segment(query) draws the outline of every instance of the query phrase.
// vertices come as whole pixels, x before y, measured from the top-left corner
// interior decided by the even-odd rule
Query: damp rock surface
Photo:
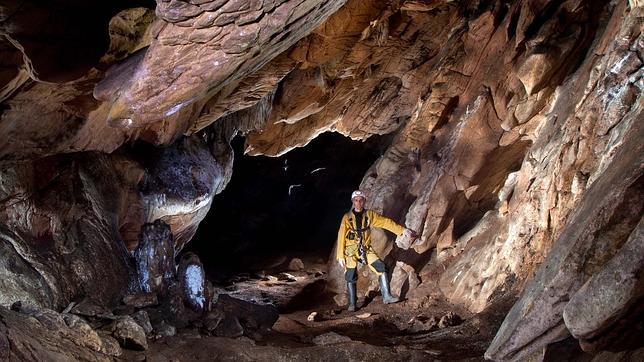
[[[192,253],[186,253],[181,258],[178,268],[177,276],[182,290],[185,303],[187,304],[196,311],[201,312],[209,307],[205,304],[211,300],[207,300],[206,296],[205,273],[202,265],[197,255]]]

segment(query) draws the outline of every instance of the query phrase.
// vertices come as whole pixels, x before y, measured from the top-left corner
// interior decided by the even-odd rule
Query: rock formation
[[[29,303],[39,308],[21,314],[50,316],[21,327],[18,313],[0,308],[0,356],[4,358],[42,358],[39,351],[86,347],[94,352],[74,352],[79,359],[108,358],[120,353],[112,338],[95,333],[79,342],[75,332],[87,329],[76,317],[34,310],[59,310],[85,297],[97,304],[115,306],[125,295],[151,291],[165,298],[160,309],[183,310],[182,292],[171,289],[177,274],[171,259],[183,249],[231,177],[233,156],[230,142],[235,135],[244,135],[247,154],[278,156],[305,145],[323,132],[336,132],[358,141],[382,134],[393,134],[385,154],[370,167],[359,186],[369,193],[367,206],[399,221],[421,234],[415,242],[374,231],[375,246],[393,271],[392,287],[418,305],[427,287],[435,284],[450,302],[480,316],[516,298],[484,356],[496,360],[519,360],[546,355],[558,342],[574,338],[585,352],[596,354],[641,349],[642,307],[642,258],[643,172],[644,4],[640,1],[563,0],[477,1],[281,0],[277,1],[157,0],[156,4],[120,1],[87,10],[78,2],[63,0],[58,8],[30,1],[0,6],[2,63],[0,99],[0,304]],[[238,317],[248,306],[209,311],[214,298],[199,263],[185,259],[179,275],[194,313],[206,313],[204,329],[219,336],[239,336],[250,324]],[[16,334],[42,333],[52,319],[65,334],[65,342],[19,342]],[[343,295],[342,270],[330,260],[328,289]],[[165,324],[188,325],[195,320],[167,320],[150,313],[159,336]],[[268,317],[252,321],[263,328],[276,322],[272,311],[255,311]],[[201,271],[197,285],[185,282],[193,267]],[[360,290],[366,291],[373,280],[361,278]],[[168,228],[156,234],[149,225]]]

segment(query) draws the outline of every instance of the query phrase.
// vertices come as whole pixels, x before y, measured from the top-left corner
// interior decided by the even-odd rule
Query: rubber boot
[[[399,302],[399,298],[394,297],[390,294],[389,285],[386,272],[383,272],[380,276],[379,280],[380,282],[380,286],[381,292],[383,299],[383,303],[386,304],[390,304]]]
[[[348,307],[348,311],[352,312],[356,310],[357,295],[356,294],[356,283],[352,283],[350,281],[347,285],[349,303]]]

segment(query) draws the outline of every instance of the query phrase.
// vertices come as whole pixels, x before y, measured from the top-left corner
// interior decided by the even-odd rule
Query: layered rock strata
[[[72,70],[51,67],[24,34],[24,8],[3,5],[2,27],[3,61],[0,130],[0,248],[7,257],[0,258],[0,302],[7,305],[19,299],[58,309],[82,293],[104,301],[117,300],[137,277],[130,253],[137,248],[142,224],[160,219],[171,227],[174,251],[182,250],[209,209],[213,195],[221,191],[230,178],[232,156],[229,143],[234,134],[246,134],[246,152],[274,156],[306,144],[322,132],[335,131],[359,141],[377,134],[395,133],[391,146],[366,174],[360,186],[369,193],[368,206],[418,231],[421,237],[414,243],[375,232],[375,246],[393,270],[396,291],[412,291],[433,282],[450,301],[482,314],[505,296],[520,296],[485,355],[495,360],[522,359],[546,354],[549,344],[574,336],[586,352],[638,348],[628,331],[637,331],[641,307],[641,261],[642,169],[642,107],[643,71],[642,4],[638,1],[523,0],[514,2],[382,1],[158,1],[156,11],[135,8],[119,14],[111,24],[113,45],[99,63],[84,61]],[[331,261],[329,285],[342,295],[341,270]],[[361,277],[361,291],[374,282]],[[427,272],[438,265],[439,275]],[[165,148],[141,145],[137,140]]]

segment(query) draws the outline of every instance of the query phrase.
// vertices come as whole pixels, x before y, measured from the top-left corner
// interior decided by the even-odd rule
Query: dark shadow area
[[[28,0],[11,2],[3,6],[3,26],[10,30],[11,37],[20,43],[40,79],[53,82],[63,82],[73,80],[84,75],[88,70],[95,66],[109,48],[110,38],[108,31],[110,20],[119,12],[126,9],[140,7],[155,9],[156,3],[151,0],[115,0],[111,1],[85,0],[65,0],[45,1]],[[11,52],[15,49],[7,48]]]
[[[342,215],[350,206],[350,194],[358,186],[369,167],[379,158],[391,141],[391,136],[375,136],[364,142],[357,142],[336,133],[326,133],[319,136],[305,147],[295,149],[281,157],[249,156],[243,155],[243,138],[239,137],[233,140],[232,144],[235,154],[232,179],[224,191],[215,197],[211,209],[187,249],[199,255],[208,273],[213,280],[219,280],[235,273],[271,269],[295,256],[315,258],[323,262],[328,256],[336,241],[338,225]]]
[[[452,199],[447,209],[447,215],[438,227],[438,233],[443,232],[449,225],[450,221],[454,220],[453,238],[457,239],[467,232],[479,222],[486,212],[494,208],[498,198],[498,193],[503,186],[509,174],[520,169],[524,157],[531,143],[523,141],[504,147],[500,147],[491,152],[488,158],[496,161],[478,171],[472,178],[472,182],[479,186],[468,199],[464,193],[456,194]]]
[[[334,295],[326,289],[326,285],[324,280],[318,280],[303,288],[301,292],[294,296],[288,304],[279,311],[283,313],[289,313],[301,310],[313,309],[319,307],[319,300],[330,300]]]

